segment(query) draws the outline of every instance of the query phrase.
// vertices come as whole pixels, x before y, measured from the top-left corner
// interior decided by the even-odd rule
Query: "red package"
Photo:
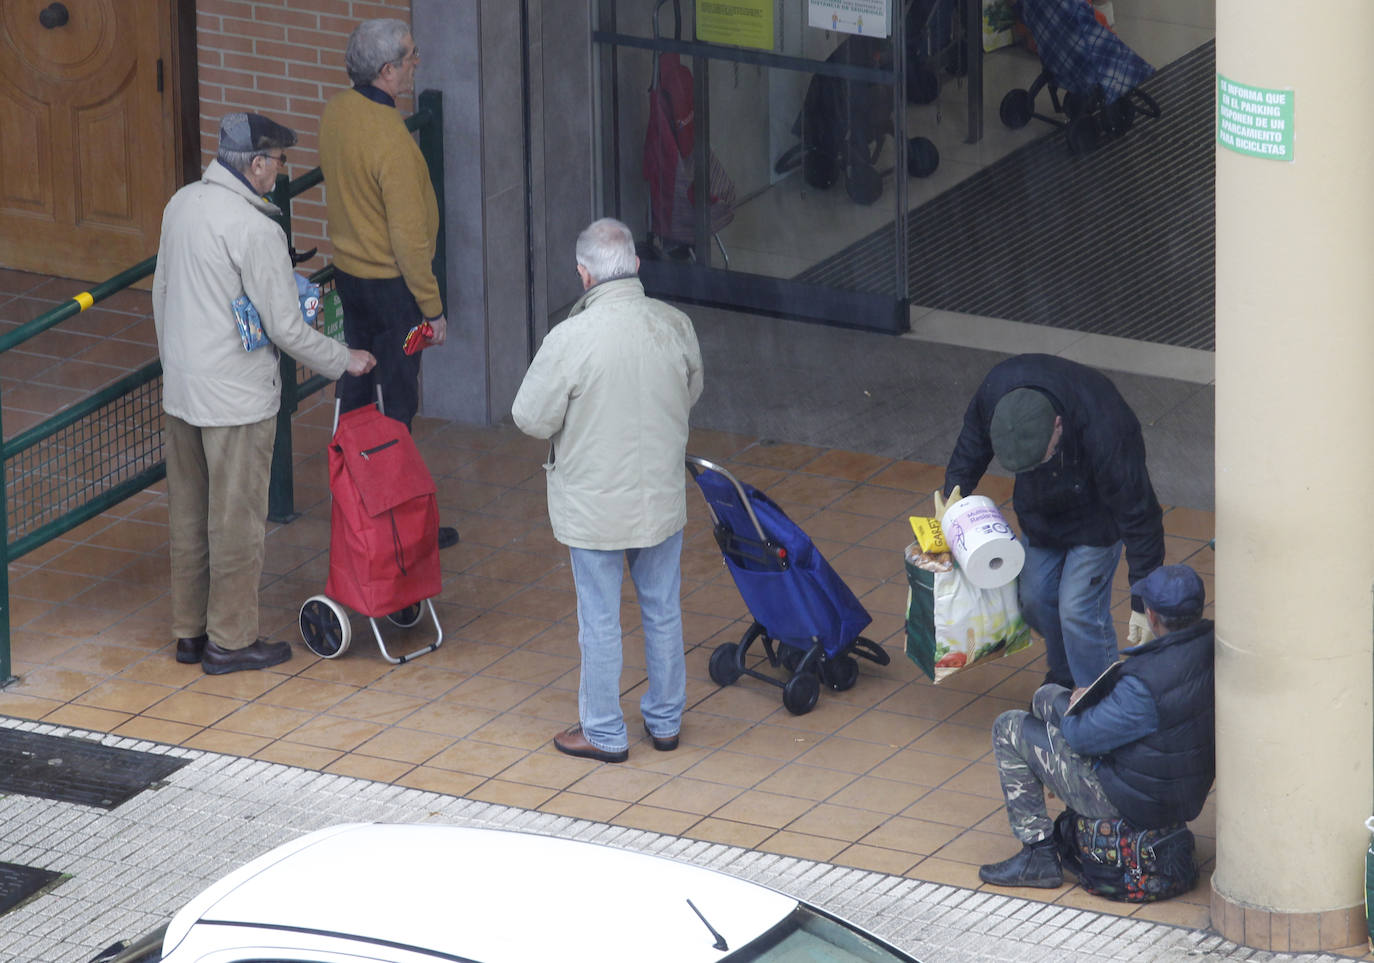
[[[407,332],[403,344],[403,350],[406,355],[413,355],[431,344],[433,335],[433,326],[427,321],[422,321]]]

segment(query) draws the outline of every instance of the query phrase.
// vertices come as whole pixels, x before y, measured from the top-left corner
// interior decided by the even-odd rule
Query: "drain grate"
[[[47,886],[62,874],[54,871],[39,869],[6,862],[0,862],[0,914],[4,914]]]
[[[10,729],[0,729],[0,793],[11,793],[112,809],[174,772],[191,760],[103,745],[86,739],[54,736]]]

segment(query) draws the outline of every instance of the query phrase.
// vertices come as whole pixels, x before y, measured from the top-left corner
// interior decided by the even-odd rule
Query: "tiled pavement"
[[[270,848],[315,828],[361,822],[439,823],[538,832],[670,857],[757,882],[815,903],[887,938],[925,963],[1031,963],[1064,960],[1085,963],[1286,959],[1293,963],[1338,963],[1332,955],[1261,956],[1206,932],[1028,900],[717,843],[516,808],[218,754],[103,736],[105,746],[170,754],[188,761],[163,784],[108,812],[16,795],[0,798],[0,858],[65,873],[65,882],[5,915],[0,958],[25,963],[83,963],[117,936],[134,937],[158,925],[210,881]],[[0,728],[34,728],[49,735],[75,735],[43,724],[0,720]]]
[[[310,830],[345,822],[431,822],[544,833],[666,856],[755,881],[822,906],[883,936],[926,963],[1033,963],[1037,961],[1224,961],[1284,959],[1299,963],[1339,963],[1330,954],[1259,955],[1206,932],[946,885],[734,846],[512,807],[224,755],[107,736],[98,738],[113,752],[131,749],[179,756],[188,762],[162,784],[109,811],[15,795],[0,798],[0,859],[48,868],[65,876],[64,882],[5,915],[0,959],[37,963],[83,963],[118,936],[134,937],[161,923],[211,881],[259,853]],[[38,723],[0,720],[0,731],[19,727],[57,737],[77,734]]]
[[[906,516],[927,511],[943,470],[919,462],[695,429],[690,450],[724,465],[777,500],[807,532],[875,617],[867,633],[893,656],[886,668],[861,661],[861,679],[848,693],[823,692],[813,712],[793,717],[781,705],[780,690],[747,678],[724,689],[710,681],[706,662],[717,643],[736,640],[750,620],[710,534],[704,503],[693,489],[683,559],[684,625],[688,648],[688,709],[678,752],[654,753],[637,726],[637,702],[644,679],[632,593],[627,581],[624,703],[632,737],[630,761],[618,767],[562,756],[549,743],[554,732],[576,719],[577,662],[575,604],[566,551],[552,539],[546,519],[540,463],[544,446],[507,427],[472,427],[420,418],[415,433],[438,484],[441,520],[461,529],[462,543],[442,553],[444,590],[436,602],[447,639],[438,651],[400,667],[382,661],[365,620],[354,618],[352,648],[338,660],[319,660],[300,643],[296,615],[303,600],[322,591],[328,568],[329,500],[325,455],[333,404],[316,395],[295,422],[296,521],[270,527],[262,601],[263,634],[297,642],[294,660],[273,670],[212,677],[174,661],[167,631],[166,501],[159,485],[10,565],[15,684],[0,691],[0,715],[354,777],[495,804],[976,890],[978,865],[1014,851],[990,754],[989,725],[1001,710],[1025,705],[1044,672],[1040,646],[933,686],[904,655],[902,549],[911,539]],[[149,357],[145,295],[129,292],[82,315],[74,337],[51,334],[0,361],[6,436],[65,404],[69,393]],[[1190,927],[1206,927],[1215,813],[1211,803],[1194,825],[1204,872],[1195,891],[1172,901],[1136,907],[1105,902],[1074,887],[1006,894],[1086,910]],[[1189,562],[1210,582],[1212,513],[1166,507],[1167,560]],[[8,325],[38,313],[45,299],[71,295],[71,283],[0,271],[0,319]],[[1011,494],[1008,480],[988,477],[981,491],[1003,501]],[[1122,636],[1127,613],[1124,571],[1114,587]],[[407,632],[393,629],[397,649],[424,636],[425,623]]]

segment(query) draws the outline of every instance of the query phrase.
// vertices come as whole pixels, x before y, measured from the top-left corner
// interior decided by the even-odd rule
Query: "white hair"
[[[635,243],[632,231],[621,221],[611,218],[602,218],[594,222],[582,231],[576,242],[576,262],[585,268],[595,283],[634,276],[637,270]]]
[[[345,54],[345,66],[350,79],[355,85],[372,83],[386,64],[400,61],[406,54],[404,38],[412,32],[407,22],[397,19],[373,19],[361,22],[350,35]]]

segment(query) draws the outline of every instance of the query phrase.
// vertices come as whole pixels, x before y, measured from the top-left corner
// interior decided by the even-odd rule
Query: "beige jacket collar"
[[[205,170],[202,179],[205,183],[225,188],[244,198],[265,214],[274,216],[280,213],[279,208],[265,198],[254,193],[252,189],[216,158]]]
[[[568,317],[575,316],[599,301],[621,297],[644,296],[643,284],[638,277],[626,277],[600,282],[590,288],[577,300],[569,311]]]

